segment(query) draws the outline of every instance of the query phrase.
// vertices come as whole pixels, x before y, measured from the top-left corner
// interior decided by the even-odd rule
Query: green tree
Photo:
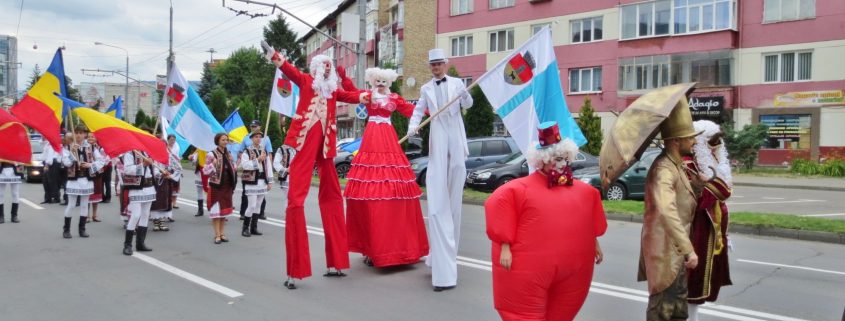
[[[258,114],[255,110],[256,106],[269,106],[269,99],[274,73],[274,67],[266,61],[260,52],[254,48],[241,48],[232,53],[227,60],[216,67],[212,72],[217,86],[223,89],[229,98],[229,105],[230,109],[239,108],[241,115],[245,121],[251,120]],[[231,110],[227,110],[223,115],[214,114],[224,120]]]
[[[228,115],[229,111],[227,101],[227,96],[226,92],[223,88],[218,86],[211,91],[209,97],[207,104],[210,110],[217,120],[223,121]]]
[[[290,25],[282,14],[278,14],[276,18],[270,21],[263,29],[264,40],[274,48],[281,51],[282,49],[286,50],[288,58],[294,65],[301,69],[304,69],[306,64],[305,58],[303,55],[302,49],[297,41],[298,37],[297,33],[291,29]]]
[[[212,70],[209,63],[203,63],[203,68],[201,78],[201,82],[197,89],[197,93],[200,97],[206,104],[210,104],[211,94],[212,90],[215,88],[215,84]]]
[[[592,155],[599,155],[602,146],[603,136],[601,125],[601,118],[595,114],[590,98],[586,97],[579,113],[579,117],[577,120],[578,125],[587,140],[587,144],[581,147],[581,150]]]
[[[71,78],[67,76],[65,76],[65,81],[68,98],[81,102],[82,101],[82,97],[77,88],[74,87]]]
[[[30,79],[27,86],[27,92],[40,78],[42,73],[38,64],[37,63],[34,67],[30,77]]]
[[[484,94],[480,87],[476,86],[471,89],[470,93],[473,99],[473,107],[468,109],[464,115],[464,120],[467,133],[467,137],[476,137],[491,136],[493,132],[493,124],[496,116],[491,105]]]
[[[138,110],[135,116],[134,126],[137,127],[141,127],[142,125],[146,125],[148,122],[148,117],[145,112],[141,109],[138,109]]]
[[[739,162],[741,166],[747,169],[751,169],[756,162],[760,148],[762,147],[768,135],[768,127],[764,124],[757,124],[755,125],[745,125],[742,130],[737,131],[730,125],[724,126],[723,130],[725,134],[724,140],[729,154],[731,158]]]

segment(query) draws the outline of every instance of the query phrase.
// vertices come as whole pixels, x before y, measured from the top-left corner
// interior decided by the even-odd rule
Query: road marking
[[[135,252],[132,256],[161,269],[187,280],[231,298],[237,298],[243,296],[244,294],[221,285],[170,265],[149,256]]]
[[[44,208],[39,205],[32,202],[24,198],[19,198],[20,201],[25,204],[37,210],[43,210]]]
[[[747,205],[768,204],[776,204],[797,203],[818,202],[827,202],[823,200],[816,200],[800,199],[802,200],[790,201],[783,201],[761,202],[744,202],[746,203],[738,202],[729,202],[726,204],[730,206],[737,205]]]
[[[827,273],[841,275],[845,275],[845,272],[841,272],[837,271],[821,269],[806,267],[801,266],[789,265],[774,263],[757,261],[751,260],[739,259],[736,261],[747,263],[755,264],[772,266],[779,267],[797,269],[811,271],[816,272]]]
[[[774,197],[762,197],[762,199],[769,200],[783,200],[786,198]]]
[[[845,213],[834,213],[832,214],[809,214],[801,215],[799,216],[808,217],[826,217],[841,216],[845,216]]]

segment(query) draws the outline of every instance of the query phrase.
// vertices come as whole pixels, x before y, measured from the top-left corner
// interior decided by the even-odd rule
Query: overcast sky
[[[19,88],[23,90],[36,63],[45,70],[58,46],[65,45],[64,57],[65,71],[75,84],[82,82],[124,82],[123,76],[96,77],[83,74],[81,69],[124,70],[126,53],[119,49],[93,45],[97,41],[124,48],[128,51],[130,77],[154,81],[157,74],[165,74],[169,32],[169,0],[0,0],[0,34],[18,36],[18,61],[23,63],[18,75]],[[224,58],[237,48],[253,46],[258,47],[262,36],[262,28],[271,20],[272,16],[253,18],[238,15],[222,6],[221,0],[172,0],[174,11],[174,51],[178,67],[188,80],[199,80],[203,63],[210,59],[209,48],[215,48],[214,58]],[[335,8],[340,0],[274,0],[278,4],[314,25]],[[226,6],[258,13],[270,13],[270,8],[227,0]],[[309,29],[303,24],[288,18],[295,31],[302,35]]]

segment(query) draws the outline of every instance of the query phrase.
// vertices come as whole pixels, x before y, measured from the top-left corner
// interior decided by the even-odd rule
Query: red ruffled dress
[[[418,262],[420,258],[428,254],[429,247],[419,199],[421,195],[421,191],[415,180],[416,178],[408,160],[400,146],[394,128],[390,122],[390,117],[393,111],[397,111],[409,118],[415,106],[407,102],[400,96],[392,93],[386,96],[373,92],[373,102],[367,105],[369,117],[357,155],[353,158],[344,193],[347,200],[347,218],[348,242],[350,251],[360,253],[370,258],[376,267],[410,264]]]

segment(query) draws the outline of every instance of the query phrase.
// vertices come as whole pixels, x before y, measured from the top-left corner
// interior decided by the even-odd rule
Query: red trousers
[[[320,180],[318,199],[325,237],[325,247],[327,268],[348,269],[350,265],[348,252],[347,235],[342,197],[337,174],[332,158],[323,158],[322,148],[324,137],[321,124],[317,122],[309,131],[301,149],[296,155],[291,163],[289,173],[289,185],[285,232],[286,258],[287,276],[294,278],[302,279],[312,275],[311,268],[309,247],[304,208],[303,204],[310,188],[313,170],[316,166]]]

